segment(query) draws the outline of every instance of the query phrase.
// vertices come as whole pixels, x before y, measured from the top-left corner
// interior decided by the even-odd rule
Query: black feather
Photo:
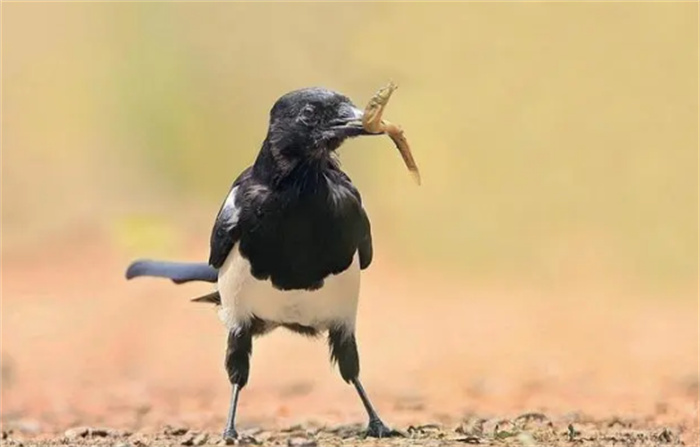
[[[140,260],[132,263],[128,268],[126,272],[126,278],[129,279],[142,276],[159,277],[170,279],[175,283],[179,284],[191,281],[202,281],[214,283],[218,281],[218,270],[205,263],[192,263],[145,260]]]
[[[190,300],[193,302],[197,302],[210,303],[218,305],[222,304],[221,303],[221,297],[218,291],[217,291],[210,293]]]

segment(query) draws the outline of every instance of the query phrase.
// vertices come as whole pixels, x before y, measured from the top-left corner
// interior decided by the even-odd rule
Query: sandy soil
[[[435,274],[399,269],[380,257],[364,278],[358,327],[363,381],[386,423],[403,432],[407,438],[378,441],[361,438],[365,417],[357,396],[328,363],[326,344],[280,330],[255,342],[250,383],[241,396],[239,427],[249,441],[264,445],[462,445],[698,445],[698,308],[686,291],[663,299],[637,296],[612,285],[579,284],[562,289],[534,290],[513,285],[497,287],[447,281]],[[223,368],[225,334],[212,308],[186,300],[209,290],[204,285],[175,286],[163,281],[123,281],[122,274],[128,258],[102,243],[73,245],[68,242],[29,255],[4,255],[2,270],[2,445],[207,445],[221,443],[220,432],[227,409],[229,388]]]

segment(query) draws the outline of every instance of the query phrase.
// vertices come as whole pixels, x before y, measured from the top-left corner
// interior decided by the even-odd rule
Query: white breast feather
[[[249,321],[252,316],[279,323],[295,323],[321,330],[340,324],[350,330],[354,329],[356,316],[360,282],[359,258],[356,253],[349,268],[337,275],[331,275],[325,279],[323,287],[315,291],[301,290],[282,291],[273,287],[270,279],[262,281],[252,277],[249,261],[241,255],[236,244],[219,271],[218,288],[221,298],[220,318],[229,329],[239,324]]]

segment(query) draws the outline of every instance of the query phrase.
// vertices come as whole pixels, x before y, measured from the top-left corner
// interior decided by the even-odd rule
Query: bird
[[[371,266],[373,255],[371,226],[359,192],[349,177],[340,167],[337,150],[348,138],[379,134],[367,131],[362,125],[363,112],[345,95],[323,87],[311,87],[292,91],[281,96],[270,110],[267,134],[255,159],[233,182],[216,216],[211,233],[208,262],[178,262],[143,259],[131,263],[126,272],[126,279],[145,276],[167,278],[178,284],[194,281],[215,283],[214,291],[192,301],[216,304],[220,318],[228,332],[224,363],[231,386],[231,397],[223,435],[226,440],[237,440],[236,418],[239,396],[248,382],[253,339],[281,327],[306,336],[327,336],[331,362],[337,364],[342,379],[355,388],[369,419],[365,435],[378,438],[400,436],[400,432],[389,428],[378,415],[360,380],[360,365],[356,334],[356,320],[361,272]]]

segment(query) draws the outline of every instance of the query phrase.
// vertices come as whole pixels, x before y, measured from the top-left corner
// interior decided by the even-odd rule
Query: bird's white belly
[[[291,290],[285,291],[274,288],[270,280],[259,280],[252,276],[249,261],[241,255],[236,244],[219,271],[218,288],[221,298],[220,318],[229,329],[248,321],[254,316],[267,321],[287,324],[294,323],[322,330],[335,325],[341,325],[348,329],[353,329],[355,324],[360,282],[360,272],[358,254],[354,256],[351,267],[337,275],[331,275],[325,279],[323,287],[317,290]]]

